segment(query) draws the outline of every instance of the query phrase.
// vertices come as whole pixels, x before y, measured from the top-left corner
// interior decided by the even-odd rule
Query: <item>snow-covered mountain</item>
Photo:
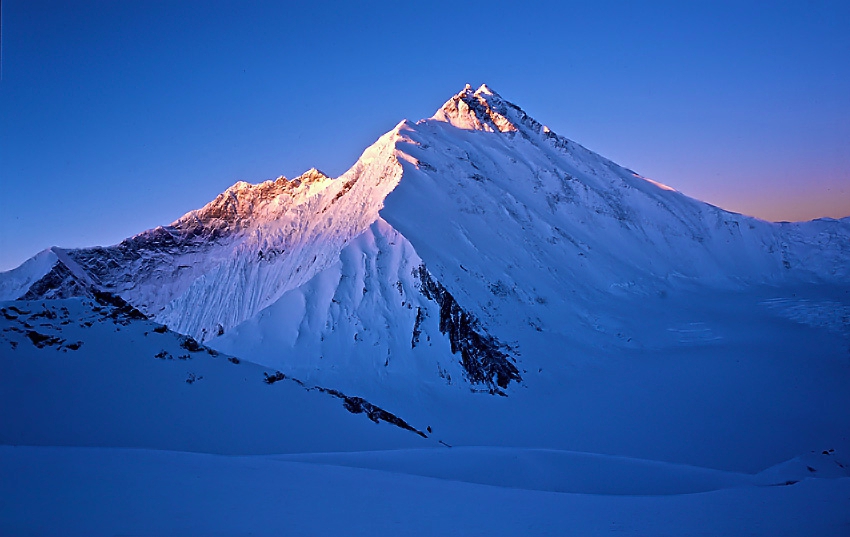
[[[88,295],[95,289],[116,294],[153,319],[197,339],[264,364],[306,376],[338,376],[340,381],[382,382],[386,376],[456,384],[461,381],[495,392],[522,378],[516,360],[524,347],[573,345],[575,331],[611,332],[619,322],[616,312],[606,312],[602,321],[595,305],[612,296],[657,296],[683,284],[727,289],[763,283],[846,281],[850,272],[850,222],[830,220],[776,224],[728,212],[690,198],[617,165],[548,129],[485,85],[475,90],[468,86],[452,98],[431,118],[414,123],[403,121],[368,148],[351,169],[335,180],[314,169],[291,181],[283,177],[256,185],[238,182],[200,210],[192,211],[168,226],[148,230],[113,247],[67,250],[53,247],[0,277],[0,299],[63,298]],[[621,334],[622,343],[640,347],[646,342]]]

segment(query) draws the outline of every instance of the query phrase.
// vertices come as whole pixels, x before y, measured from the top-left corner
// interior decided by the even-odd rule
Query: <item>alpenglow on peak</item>
[[[503,98],[495,91],[484,83],[475,91],[468,83],[462,91],[452,97],[430,119],[446,122],[460,129],[503,133],[518,132],[525,134],[542,134],[548,137],[554,137],[554,133],[540,123],[529,116],[519,107]]]
[[[482,84],[477,90],[473,91],[471,85],[467,84],[462,91],[450,98],[436,113],[431,119],[447,122],[459,128],[470,130],[481,130],[491,132],[511,132],[519,130],[509,117],[507,103],[495,92],[490,89],[486,84]]]

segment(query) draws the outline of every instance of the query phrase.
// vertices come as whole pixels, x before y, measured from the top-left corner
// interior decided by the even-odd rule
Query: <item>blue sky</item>
[[[426,118],[465,84],[485,83],[560,134],[646,176],[723,208],[774,220],[850,216],[850,2],[534,2],[532,7],[519,2],[339,2],[91,1],[59,2],[9,0],[2,3],[2,78],[0,92],[0,270],[7,270],[50,245],[73,247],[111,244],[145,229],[170,222],[205,203],[237,180],[256,182],[282,175],[293,177],[314,166],[334,176],[344,172],[367,146],[401,120]]]

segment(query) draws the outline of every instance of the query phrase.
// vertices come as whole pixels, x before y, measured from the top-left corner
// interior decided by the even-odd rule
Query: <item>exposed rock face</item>
[[[423,264],[416,271],[421,284],[420,290],[425,297],[437,303],[440,309],[440,331],[449,337],[452,352],[461,355],[462,364],[469,381],[474,384],[485,384],[492,393],[499,393],[498,388],[506,389],[510,381],[520,382],[522,380],[514,361],[504,350],[509,348],[487,333],[476,318],[462,309],[453,296],[440,283],[433,279]]]
[[[87,285],[83,282],[61,261],[57,261],[51,270],[45,275],[31,286],[23,296],[19,297],[20,300],[53,299],[58,299],[74,297],[90,297],[91,293]]]
[[[428,438],[425,433],[415,428],[398,416],[360,397],[352,396],[347,395],[337,390],[316,386],[310,387],[300,380],[286,375],[279,371],[271,375],[264,373],[264,382],[269,385],[285,380],[289,380],[303,387],[308,391],[315,390],[332,396],[342,400],[344,408],[353,414],[365,414],[373,423],[385,422],[395,426],[417,434],[423,438]]]

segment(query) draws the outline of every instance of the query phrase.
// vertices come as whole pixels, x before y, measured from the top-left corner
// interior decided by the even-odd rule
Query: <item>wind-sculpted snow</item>
[[[230,457],[170,451],[0,446],[0,475],[13,477],[0,482],[0,496],[6,507],[0,515],[0,533],[6,535],[93,536],[140,535],[155,537],[179,535],[250,535],[259,537],[324,535],[381,536],[413,535],[562,536],[648,535],[754,537],[796,536],[847,537],[846,497],[850,491],[850,479],[810,479],[792,486],[755,486],[749,476],[649,462],[583,454],[473,449],[463,452],[404,451],[306,457]],[[582,487],[590,488],[662,490],[651,495],[586,493]],[[667,492],[676,487],[698,490],[708,485],[710,492],[679,494]],[[39,494],[21,494],[18,483],[36,484]],[[575,492],[554,492],[559,481]],[[506,472],[491,471],[506,466]]]
[[[473,315],[469,313],[430,275],[410,243],[383,220],[379,220],[340,252],[339,261],[302,286],[286,293],[274,304],[255,317],[210,342],[215,348],[230,353],[236,352],[253,361],[314,384],[340,386],[344,390],[380,394],[382,384],[401,386],[435,383],[501,394],[511,381],[521,381],[510,348],[488,333]]]
[[[298,287],[335,261],[344,246],[373,222],[386,194],[398,181],[401,169],[392,157],[392,131],[365,152],[358,164],[338,179],[330,179],[313,170],[291,181],[280,179],[254,186],[240,182],[202,209],[188,214],[172,225],[175,233],[209,250],[184,254],[168,263],[156,263],[157,267],[167,268],[171,273],[148,277],[149,290],[125,289],[124,293],[139,302],[157,320],[204,341],[249,318],[289,290]]]

